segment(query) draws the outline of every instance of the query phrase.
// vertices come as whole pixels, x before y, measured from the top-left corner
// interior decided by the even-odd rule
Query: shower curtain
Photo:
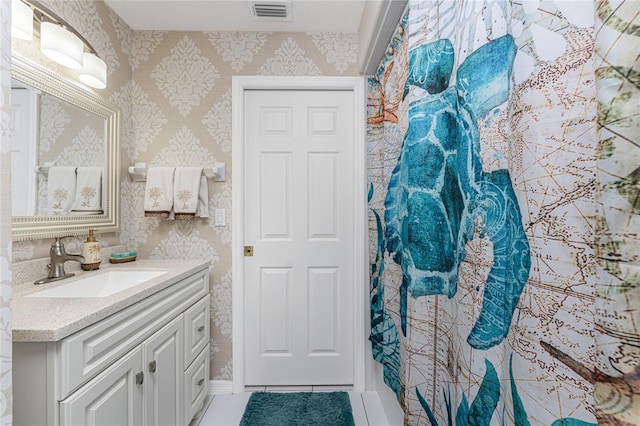
[[[640,425],[640,1],[495,0],[459,1],[411,0],[378,69],[368,83],[368,137],[371,337],[374,358],[382,365],[385,381],[403,406],[405,425]]]

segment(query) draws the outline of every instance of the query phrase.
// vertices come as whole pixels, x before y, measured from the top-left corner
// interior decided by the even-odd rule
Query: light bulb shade
[[[79,77],[83,83],[91,87],[99,89],[103,89],[106,87],[107,69],[106,63],[94,54],[88,53],[84,53],[83,68],[80,72]]]
[[[11,36],[17,38],[25,40],[33,40],[33,13],[31,8],[26,4],[19,0],[12,0],[11,19],[12,19],[11,30]]]
[[[74,69],[80,69],[83,65],[83,42],[75,34],[56,24],[48,22],[41,22],[41,50],[44,55],[56,62],[66,67]]]

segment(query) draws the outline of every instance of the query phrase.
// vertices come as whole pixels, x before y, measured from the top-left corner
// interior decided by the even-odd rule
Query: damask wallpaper
[[[231,76],[239,75],[358,75],[356,63],[358,47],[357,34],[331,33],[170,32],[152,31],[133,31],[101,1],[73,1],[53,0],[44,2],[78,29],[92,44],[109,66],[108,89],[96,92],[117,104],[122,110],[121,159],[122,166],[121,195],[122,222],[120,235],[100,235],[101,244],[112,245],[122,243],[143,258],[206,259],[213,261],[210,276],[212,325],[211,379],[232,380],[231,303],[232,278],[231,273]],[[219,161],[227,164],[227,180],[223,182],[208,181],[210,209],[225,208],[227,220],[226,226],[215,227],[212,220],[173,221],[145,218],[143,208],[145,183],[131,182],[125,169],[135,162],[145,162],[151,166],[207,166]],[[14,260],[47,257],[50,241],[16,243],[13,250]],[[55,65],[41,55],[36,45],[17,41],[15,47],[19,53],[55,69]],[[81,242],[81,238],[68,240],[68,248],[79,250]]]
[[[376,75],[369,80],[368,116],[372,343],[375,359],[383,365],[385,381],[403,406],[405,425],[455,425],[504,424],[531,425],[637,425],[640,418],[640,316],[638,179],[640,128],[636,115],[640,94],[638,83],[639,1],[496,1],[411,0]]]

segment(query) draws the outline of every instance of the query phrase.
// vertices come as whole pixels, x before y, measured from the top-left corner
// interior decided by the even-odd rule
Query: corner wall
[[[12,425],[12,402],[13,398],[12,383],[11,298],[11,191],[0,191],[0,321],[1,325],[0,348],[0,410],[0,425]],[[0,1],[0,154],[0,188],[10,187],[10,127],[11,123],[10,106],[10,97],[11,81],[10,71],[11,65],[10,12],[11,6],[9,1]]]

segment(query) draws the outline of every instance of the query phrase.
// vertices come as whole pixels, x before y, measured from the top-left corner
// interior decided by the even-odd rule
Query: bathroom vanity
[[[13,313],[13,353],[14,425],[70,425],[187,425],[201,408],[207,393],[209,377],[210,330],[209,273],[209,261],[140,260],[129,264],[109,265],[97,271],[79,273],[77,277],[40,286],[24,284],[14,286]],[[125,289],[97,296],[86,291],[79,297],[69,297],[66,289],[74,289],[74,282],[81,280],[89,285],[102,274],[117,272],[118,281],[114,285],[122,285],[128,275],[120,271],[130,271],[132,276],[150,276],[134,284],[123,284]]]

